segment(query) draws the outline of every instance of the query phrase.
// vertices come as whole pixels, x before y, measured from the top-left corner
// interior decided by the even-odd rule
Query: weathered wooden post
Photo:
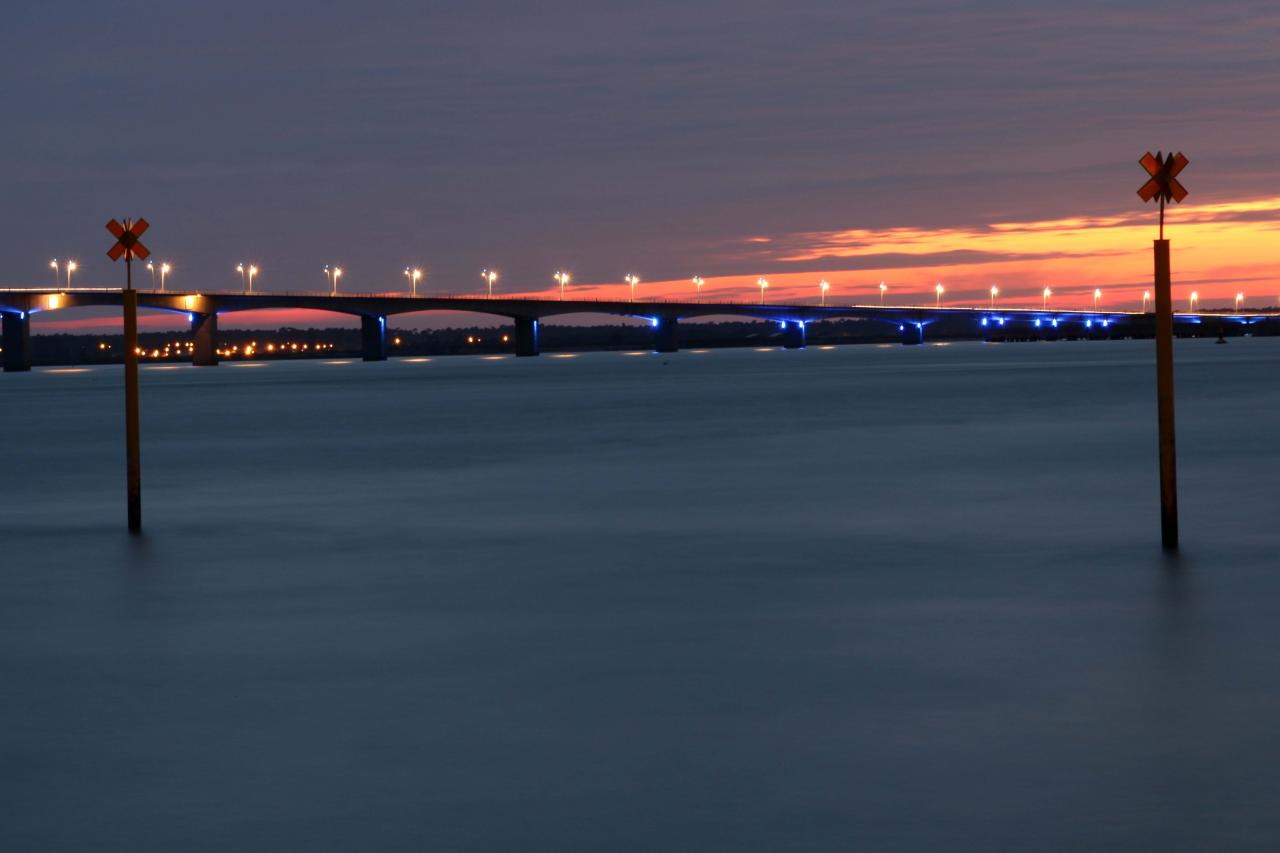
[[[1175,178],[1189,162],[1181,152],[1163,157],[1159,152],[1153,156],[1149,152],[1139,161],[1151,177],[1138,192],[1143,201],[1159,200],[1160,210],[1159,238],[1154,242],[1154,276],[1156,315],[1156,344],[1158,431],[1162,545],[1167,550],[1176,550],[1178,546],[1178,530],[1173,355],[1173,311],[1171,287],[1170,242],[1163,237],[1165,201],[1181,202],[1188,192]]]
[[[118,239],[107,255],[114,261],[123,256],[126,262],[126,287],[122,295],[125,346],[125,398],[128,528],[133,534],[141,531],[140,446],[137,314],[137,292],[131,286],[131,264],[134,257],[144,261],[151,253],[138,239],[150,225],[142,218],[135,221],[126,219],[123,226],[113,219],[105,226]]]

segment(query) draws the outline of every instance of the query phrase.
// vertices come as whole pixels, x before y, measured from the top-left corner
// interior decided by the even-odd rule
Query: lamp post
[[[700,290],[704,283],[704,279],[700,276],[694,276],[691,281],[695,286],[695,301],[700,300]]]
[[[1238,292],[1235,297],[1235,311],[1239,312],[1244,298],[1244,292]]]
[[[259,268],[255,265],[251,264],[247,269],[247,275],[248,293],[252,294],[253,280],[255,276],[259,273]]]
[[[935,286],[935,295],[936,299],[935,304],[935,308],[940,308],[941,295],[946,291],[942,284],[939,281]]]
[[[825,279],[819,282],[820,296],[820,305],[825,307],[826,294],[830,287],[829,283]]]
[[[65,265],[67,282],[67,288],[70,289],[72,285],[71,279],[74,272],[78,267],[78,266],[75,260],[68,260]]]
[[[1043,291],[1042,310],[1047,309],[1047,302],[1048,298],[1052,295],[1052,291],[1049,287],[1045,287]]]
[[[636,285],[640,280],[638,276],[634,274],[629,274],[624,277],[624,281],[630,286],[630,300],[634,302],[635,300],[635,289]]]
[[[165,291],[166,276],[172,269],[171,265],[167,262],[163,262],[160,267],[160,288],[161,292]]]
[[[1196,304],[1199,298],[1198,292],[1194,291],[1190,294],[1189,301],[1189,308],[1192,313],[1196,310]]]
[[[883,307],[885,300],[885,296],[887,289],[887,285],[882,281],[879,285],[880,302],[880,306]]]
[[[422,278],[423,274],[421,270],[417,268],[412,268],[406,267],[402,273],[410,280],[411,286],[411,297],[416,297],[417,282]]]
[[[1093,309],[1096,313],[1098,311],[1099,303],[1102,293],[1101,288],[1095,288],[1093,295]]]
[[[559,270],[553,275],[553,279],[559,284],[559,294],[560,302],[564,300],[565,287],[571,279],[570,274],[565,271]]]
[[[235,269],[240,275],[242,279],[242,289],[245,289],[245,267],[243,263],[239,263],[235,268]]]
[[[498,277],[498,273],[494,270],[484,269],[481,274],[482,279],[487,282],[487,290],[488,298],[492,299],[493,293],[493,285]]]
[[[760,293],[761,305],[765,304],[765,292],[770,283],[763,277],[757,279],[757,283],[760,289]]]
[[[338,285],[339,279],[343,273],[342,267],[334,266],[331,273],[332,283],[332,295],[336,296],[338,292]]]
[[[1151,296],[1150,290],[1144,290],[1142,297],[1142,313],[1147,313],[1148,304],[1150,300]]]
[[[155,288],[155,267],[153,261],[148,260],[146,264],[146,268],[150,274],[152,286],[153,291]]]
[[[59,271],[59,265],[57,259],[52,259],[50,262],[50,266],[53,270],[55,274],[55,288],[59,287],[61,282]]]
[[[990,289],[990,305],[991,309],[994,309],[994,303],[995,299],[999,292],[998,287],[993,285]]]

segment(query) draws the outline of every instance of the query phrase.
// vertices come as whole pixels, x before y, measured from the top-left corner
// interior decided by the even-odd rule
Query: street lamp
[[[71,282],[72,274],[78,267],[76,261],[72,260],[68,260],[65,264],[67,281],[67,288],[70,289],[72,285]]]
[[[153,291],[155,288],[155,269],[153,261],[147,260],[146,267],[150,274],[152,286]]]
[[[945,289],[940,282],[935,285],[935,292],[936,300],[935,307],[940,308],[940,302],[942,294],[945,292]]]
[[[1098,311],[1099,301],[1101,297],[1102,293],[1101,288],[1095,288],[1093,295],[1093,309],[1096,313]]]
[[[1052,291],[1049,287],[1045,287],[1043,291],[1042,310],[1047,309],[1047,302],[1048,298],[1052,295]]]
[[[241,275],[242,281],[242,290],[245,286],[245,267],[243,263],[241,263],[236,266],[235,270]]]
[[[50,266],[53,270],[55,274],[55,288],[60,285],[59,265],[57,259],[50,260]]]
[[[252,294],[253,281],[254,277],[259,273],[259,268],[255,265],[251,264],[247,269],[247,276],[248,292]]]
[[[562,302],[564,299],[564,293],[565,287],[571,278],[570,274],[565,271],[559,270],[553,275],[553,279],[559,284],[559,297]]]
[[[1151,296],[1150,290],[1144,290],[1142,297],[1142,313],[1147,313],[1147,309]]]
[[[765,304],[765,292],[770,283],[763,277],[759,277],[757,281],[760,291],[761,305]]]
[[[704,279],[700,276],[693,276],[692,281],[695,286],[695,300],[700,300],[700,290],[704,283]]]
[[[990,289],[990,307],[994,310],[994,303],[995,299],[999,292],[998,287],[993,285]]]
[[[879,284],[880,302],[881,307],[884,307],[885,294],[887,290],[887,285],[883,281]]]
[[[819,282],[820,294],[820,305],[825,307],[826,294],[830,287],[829,283],[825,279]]]
[[[481,272],[482,279],[487,282],[488,294],[488,298],[492,298],[493,283],[498,279],[498,273],[495,271],[486,269]]]
[[[416,297],[416,289],[418,280],[420,280],[423,274],[421,270],[417,268],[410,268],[406,267],[402,273],[411,281],[411,296]]]
[[[1240,311],[1241,305],[1244,299],[1244,292],[1237,292],[1235,299],[1235,309],[1238,313]]]
[[[1190,311],[1194,312],[1196,308],[1196,304],[1199,298],[1198,292],[1194,291],[1190,294],[1189,301]]]
[[[624,281],[630,286],[630,300],[634,302],[635,300],[635,290],[636,284],[640,281],[639,277],[633,274],[629,274],[624,277]]]
[[[332,286],[332,295],[336,296],[338,292],[338,282],[343,272],[342,268],[336,266],[331,270]]]
[[[172,267],[168,262],[163,262],[160,267],[160,288],[161,292],[165,292],[165,282],[167,274],[171,271]]]

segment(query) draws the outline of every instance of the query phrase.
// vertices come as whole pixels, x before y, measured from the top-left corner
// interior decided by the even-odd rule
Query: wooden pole
[[[1156,314],[1156,347],[1161,516],[1162,545],[1167,550],[1178,550],[1178,540],[1173,354],[1173,309],[1171,291],[1170,242],[1160,238],[1154,242],[1154,267]]]
[[[125,344],[125,402],[127,473],[128,527],[131,533],[141,532],[140,440],[139,435],[139,394],[138,375],[137,292],[132,288],[131,277],[132,250],[126,252],[127,287],[123,295],[124,332]]]

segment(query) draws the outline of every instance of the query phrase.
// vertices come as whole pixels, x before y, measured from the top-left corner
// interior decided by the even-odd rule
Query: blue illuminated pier
[[[804,348],[807,324],[825,320],[853,319],[877,321],[897,330],[902,344],[920,344],[928,338],[929,325],[945,321],[950,331],[969,323],[989,340],[1019,340],[1073,338],[1146,337],[1152,334],[1155,319],[1152,313],[914,306],[753,304],[729,302],[626,301],[464,297],[417,297],[395,294],[236,293],[186,293],[139,291],[138,307],[186,314],[192,327],[194,365],[217,365],[218,318],[225,314],[258,310],[301,309],[327,311],[361,318],[362,355],[367,362],[387,359],[386,319],[396,315],[438,311],[465,312],[502,317],[513,322],[515,355],[532,357],[539,353],[538,332],[540,320],[554,316],[589,314],[645,319],[653,329],[655,351],[678,352],[681,320],[711,317],[736,317],[777,322],[783,347]],[[36,313],[84,307],[121,305],[121,290],[27,290],[0,290],[0,315],[3,325],[3,370],[18,371],[30,369],[30,317]],[[1175,313],[1175,323],[1182,327],[1207,325],[1214,335],[1230,326],[1272,333],[1280,332],[1280,314],[1273,312],[1200,312]]]

